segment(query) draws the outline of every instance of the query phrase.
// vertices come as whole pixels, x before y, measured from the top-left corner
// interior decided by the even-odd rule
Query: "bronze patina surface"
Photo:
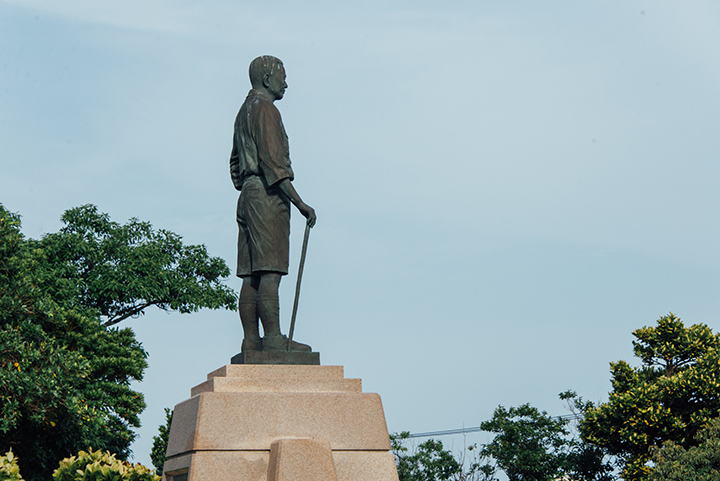
[[[320,353],[316,352],[284,351],[246,351],[237,354],[231,358],[231,364],[261,364],[284,365],[320,365]]]
[[[294,205],[307,220],[307,226],[314,227],[316,220],[315,210],[304,202],[293,186],[294,174],[290,161],[288,139],[280,114],[274,102],[283,98],[287,85],[284,64],[274,56],[261,56],[251,62],[249,72],[252,87],[235,120],[232,152],[230,158],[230,173],[235,188],[240,191],[237,205],[236,218],[239,230],[238,245],[237,276],[243,279],[239,300],[239,312],[244,332],[241,352],[247,355],[233,357],[248,363],[255,359],[262,363],[261,359],[278,359],[278,364],[316,364],[316,362],[301,362],[300,359],[315,359],[315,356],[289,356],[280,361],[281,354],[254,356],[250,352],[277,353],[282,351],[308,354],[312,351],[308,345],[288,340],[281,332],[279,320],[279,303],[278,290],[282,276],[288,274],[289,254],[290,204]],[[262,339],[259,330],[260,322],[263,328]]]

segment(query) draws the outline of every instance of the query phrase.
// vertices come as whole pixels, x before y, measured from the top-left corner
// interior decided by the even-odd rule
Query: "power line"
[[[482,431],[483,430],[479,427],[473,427],[441,431],[414,433],[409,434],[410,439],[411,438],[440,436],[458,434],[464,434],[466,433]]]
[[[440,436],[460,434],[464,434],[474,432],[482,431],[482,429],[478,426],[472,427],[431,432],[411,433],[409,435],[410,438],[430,437]],[[556,419],[569,420],[578,418],[573,414],[565,414],[567,415],[555,416]]]

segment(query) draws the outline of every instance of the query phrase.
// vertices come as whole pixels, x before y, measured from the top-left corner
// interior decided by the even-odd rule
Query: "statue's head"
[[[266,55],[255,58],[250,64],[249,71],[249,75],[252,87],[256,89],[261,89],[266,91],[277,100],[282,98],[287,87],[285,80],[286,76],[284,67],[281,60],[273,56]]]

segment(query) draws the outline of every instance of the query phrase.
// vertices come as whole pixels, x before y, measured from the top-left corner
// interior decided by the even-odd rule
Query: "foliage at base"
[[[0,457],[0,481],[23,481],[19,471],[19,467],[17,463],[17,457],[15,457],[12,451],[8,451],[4,456]]]
[[[173,411],[167,408],[164,408],[166,421],[165,424],[158,426],[159,434],[153,437],[153,443],[150,457],[154,467],[156,468],[156,474],[162,475],[163,467],[165,462],[171,424],[172,422]]]
[[[77,456],[73,456],[60,461],[60,466],[53,474],[53,481],[160,481],[160,477],[153,473],[151,469],[141,464],[132,464],[118,459],[112,454],[101,451],[91,451],[90,452],[80,451]]]
[[[78,455],[62,460],[58,469],[53,472],[53,481],[159,481],[160,477],[154,474],[151,469],[140,464],[134,464],[116,459],[115,455],[106,452],[89,450],[89,452],[80,451]]]
[[[132,464],[126,461],[118,460],[115,455],[107,452],[89,450],[89,452],[80,451],[79,454],[62,460],[59,467],[55,470],[52,476],[54,481],[160,481],[160,477],[154,474],[151,469],[140,464]],[[0,458],[0,481],[23,481],[18,464],[18,458],[10,451]]]

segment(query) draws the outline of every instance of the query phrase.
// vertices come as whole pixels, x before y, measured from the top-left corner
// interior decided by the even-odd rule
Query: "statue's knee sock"
[[[272,295],[258,295],[257,300],[257,305],[259,316],[263,326],[264,336],[269,337],[277,336],[281,335],[279,319],[279,296],[276,294]]]
[[[243,297],[242,294],[238,306],[245,339],[254,340],[259,338],[258,310],[257,307],[257,296],[247,296]]]

